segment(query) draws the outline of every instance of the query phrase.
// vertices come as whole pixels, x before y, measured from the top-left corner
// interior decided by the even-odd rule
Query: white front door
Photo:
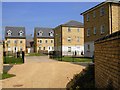
[[[28,48],[28,53],[30,53],[30,48]]]

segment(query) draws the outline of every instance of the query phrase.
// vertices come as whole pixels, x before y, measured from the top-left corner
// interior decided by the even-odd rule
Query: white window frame
[[[68,32],[71,32],[71,28],[69,26],[68,28]]]
[[[49,32],[49,36],[53,36],[53,32],[51,32],[53,31]]]
[[[102,24],[100,28],[101,34],[104,34],[105,32],[105,26],[103,25]]]
[[[87,29],[87,36],[90,36],[90,29]]]
[[[23,36],[24,31],[23,33],[22,29],[19,33],[20,36]]]
[[[80,37],[77,37],[77,42],[80,42]]]
[[[41,31],[38,32],[40,37],[41,36],[43,35],[43,32]]]
[[[39,40],[40,45],[42,42],[42,40]]]
[[[100,16],[103,16],[105,13],[105,9],[106,8],[102,7],[100,9]]]
[[[96,27],[92,28],[94,29],[94,32],[92,33],[96,34]]]
[[[78,27],[77,32],[80,32],[80,28],[79,29]]]
[[[97,17],[96,16],[96,12],[94,10],[93,12],[93,18]]]
[[[90,17],[88,13],[86,17],[87,21],[91,20],[90,19]]]
[[[68,48],[68,52],[71,52],[71,49],[73,48],[69,47]]]
[[[71,37],[68,37],[67,40],[69,42],[71,42]]]
[[[8,36],[11,36],[12,35],[12,31],[10,30],[8,30],[7,33]]]

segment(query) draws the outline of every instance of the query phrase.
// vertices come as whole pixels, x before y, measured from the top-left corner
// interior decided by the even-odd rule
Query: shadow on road
[[[75,64],[87,67],[89,65],[94,64],[91,62],[72,62],[70,63]]]

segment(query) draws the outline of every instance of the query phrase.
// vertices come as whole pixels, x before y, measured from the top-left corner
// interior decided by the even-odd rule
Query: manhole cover
[[[20,87],[24,85],[19,84],[17,85],[13,85],[13,87]]]

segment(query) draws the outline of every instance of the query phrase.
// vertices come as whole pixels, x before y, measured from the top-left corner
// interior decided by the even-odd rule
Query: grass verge
[[[92,62],[92,59],[88,58],[85,58],[81,57],[83,58],[78,57],[80,58],[74,57],[75,58],[69,57],[64,57],[60,58],[55,58],[53,59],[60,60],[67,62]]]
[[[45,54],[37,53],[29,53],[29,54],[25,56],[45,56]]]
[[[2,79],[11,78],[9,77],[14,77],[16,75],[12,74],[8,74],[8,73],[3,71],[2,78]]]
[[[4,56],[4,64],[22,64],[23,62],[22,58],[18,58],[6,56],[5,58]]]

